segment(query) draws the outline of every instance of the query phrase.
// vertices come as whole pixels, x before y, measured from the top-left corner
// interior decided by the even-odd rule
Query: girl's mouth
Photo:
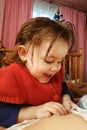
[[[48,78],[51,78],[53,76],[50,74],[44,73],[44,76]]]

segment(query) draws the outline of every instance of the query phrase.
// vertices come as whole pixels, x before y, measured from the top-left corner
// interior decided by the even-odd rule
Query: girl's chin
[[[50,80],[51,79],[47,80],[37,80],[41,83],[44,84],[49,82]]]

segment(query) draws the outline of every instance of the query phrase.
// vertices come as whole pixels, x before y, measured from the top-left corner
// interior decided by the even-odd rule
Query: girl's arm
[[[65,108],[69,114],[71,112],[71,108],[74,107],[78,107],[78,105],[74,103],[71,99],[70,95],[68,94],[66,94],[62,96],[62,103]]]
[[[16,123],[16,122],[18,115],[19,112],[21,108],[20,106],[12,104],[1,102],[0,103],[0,126],[2,126],[6,128],[10,127],[11,126]],[[0,128],[0,130],[1,130],[1,129]]]
[[[19,123],[25,120],[39,118],[43,118],[51,116],[55,114],[63,115],[67,114],[67,113],[63,105],[59,103],[51,101],[52,102],[48,102],[38,106],[32,106],[22,107],[18,105],[0,102],[0,125],[7,128],[17,123]]]
[[[68,89],[67,84],[66,82],[62,82],[62,95],[66,94],[70,95],[72,101],[74,102],[74,97],[75,97],[73,93]]]

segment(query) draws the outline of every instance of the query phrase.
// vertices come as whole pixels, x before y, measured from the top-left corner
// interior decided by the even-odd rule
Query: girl
[[[71,26],[67,25],[66,26],[61,23],[56,22],[48,18],[40,17],[36,18],[34,18],[23,24],[18,34],[16,39],[14,51],[9,62],[12,62],[8,67],[0,69],[0,125],[5,127],[9,127],[16,123],[18,123],[28,119],[33,119],[38,118],[36,119],[47,117],[58,114],[59,115],[65,115],[69,113],[70,113],[70,109],[74,106],[76,106],[76,104],[72,102],[69,92],[65,85],[62,89],[62,83],[64,80],[64,75],[62,66],[62,62],[65,57],[66,56],[69,49],[69,46],[72,46],[74,37]]]

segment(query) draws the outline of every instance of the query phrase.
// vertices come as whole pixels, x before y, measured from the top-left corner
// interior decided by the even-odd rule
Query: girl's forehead
[[[49,38],[48,38],[42,42],[39,47],[40,50],[44,51],[45,50],[46,51],[49,47],[51,43],[51,39]]]
[[[49,45],[52,44],[52,47],[51,50],[52,48],[58,49],[59,47],[68,46],[68,44],[65,40],[61,39],[58,39],[52,42],[52,39],[51,38],[47,38],[47,39],[43,41],[40,45],[40,49],[45,50],[43,49],[47,49],[51,46]],[[56,48],[56,47],[57,47],[58,48]]]
[[[62,40],[56,40],[49,52],[48,55],[49,56],[53,56],[62,55],[63,51],[65,55],[68,51],[68,45],[65,41],[61,39]],[[39,52],[38,50],[39,54],[44,55],[46,55],[47,52],[51,42],[51,39],[47,40],[45,40],[40,46],[39,48],[38,46],[39,50]]]

